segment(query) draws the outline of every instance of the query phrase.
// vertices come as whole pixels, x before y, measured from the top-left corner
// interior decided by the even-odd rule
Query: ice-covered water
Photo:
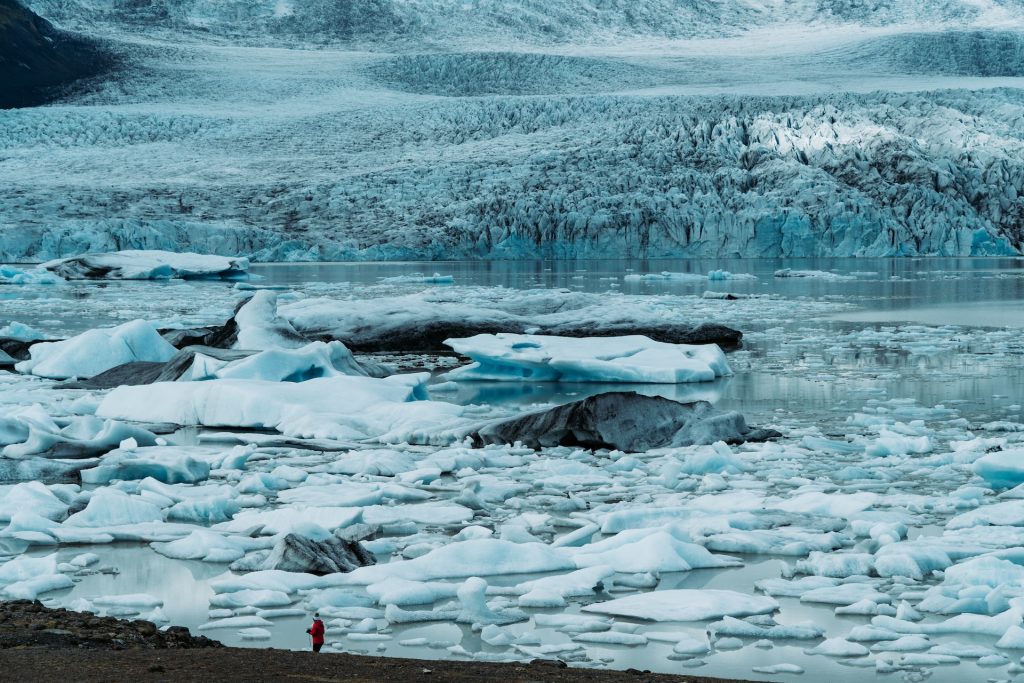
[[[896,580],[881,567],[901,539],[933,539],[946,552],[967,542],[1016,562],[1017,522],[1009,509],[963,535],[947,522],[957,514],[1014,502],[996,498],[971,465],[987,451],[1018,444],[1022,418],[1024,262],[1018,259],[784,260],[260,264],[251,282],[128,282],[13,285],[0,288],[1,325],[15,319],[56,337],[139,318],[174,325],[221,322],[250,287],[274,287],[282,307],[321,296],[347,302],[414,296],[428,302],[455,300],[468,305],[589,305],[592,296],[612,308],[662,311],[689,321],[719,321],[745,331],[744,348],[728,355],[734,376],[698,384],[652,385],[465,382],[440,387],[433,397],[499,415],[624,387],[680,400],[702,399],[743,411],[753,424],[777,427],[785,434],[778,446],[743,446],[716,453],[701,447],[658,453],[597,458],[566,448],[531,457],[514,448],[485,452],[426,446],[376,446],[361,460],[341,452],[269,442],[241,465],[223,464],[224,439],[268,439],[269,435],[246,433],[216,437],[196,428],[175,438],[215,459],[215,483],[242,490],[243,519],[260,494],[279,507],[308,504],[370,505],[379,519],[421,518],[415,526],[395,524],[374,547],[383,560],[396,550],[410,558],[477,539],[451,541],[464,525],[450,499],[481,508],[473,522],[505,538],[560,539],[591,520],[610,534],[652,533],[682,514],[645,522],[635,515],[680,506],[703,511],[686,533],[717,555],[735,557],[742,566],[659,572],[656,590],[725,589],[753,595],[757,581],[787,577],[814,548],[845,548],[831,555],[858,564],[871,557],[872,579],[811,563],[799,571],[819,576],[853,576],[850,586],[869,583],[879,604],[921,601],[923,589],[951,585],[932,575]],[[584,664],[686,673],[696,661],[707,675],[761,678],[751,668],[796,663],[810,676],[862,681],[865,669],[830,657],[804,654],[822,640],[776,639],[773,649],[754,647],[755,638],[743,638],[738,651],[725,642],[697,660],[672,656],[673,641],[633,646],[581,642],[552,626],[537,625],[537,615],[581,615],[581,608],[610,598],[598,594],[567,598],[568,606],[527,609],[532,619],[499,628],[511,639],[535,633],[542,643],[519,650],[482,641],[480,632],[450,619],[424,624],[374,618],[369,635],[352,632],[363,616],[329,624],[328,641],[339,649],[411,657],[533,657],[543,645],[568,648],[554,654]],[[42,594],[48,601],[68,605],[109,595],[149,594],[160,600],[169,621],[195,628],[210,621],[210,599],[225,592],[226,564],[165,558],[142,543],[58,545],[58,562],[95,551],[100,561],[74,576],[75,587]],[[90,411],[99,397],[82,391],[54,391],[46,380],[4,376],[0,400],[5,410],[37,403],[56,416]],[[830,637],[844,637],[873,617],[835,614],[832,606],[779,595],[779,625],[815,623]],[[302,648],[307,616],[270,616],[270,640],[243,640],[238,627],[203,631],[230,644]],[[906,663],[907,671],[927,671],[938,681],[976,680],[1013,673],[1004,662],[988,669],[965,657],[955,667]],[[616,633],[674,632],[674,638],[703,637],[707,622],[672,623],[616,618]],[[927,648],[961,642],[992,648],[999,637],[968,630],[932,636]],[[620,564],[613,598],[653,582]],[[548,574],[487,576],[495,598],[506,588]],[[323,592],[321,586],[291,590],[288,600],[301,609]],[[995,611],[1020,590],[1012,578],[989,599]],[[900,656],[874,652],[866,663],[883,671]],[[10,536],[0,539],[4,553],[21,553],[26,543]],[[221,495],[211,486],[182,484],[175,488]],[[167,489],[146,493],[158,505],[167,505]],[[301,516],[323,521],[324,508],[312,507]],[[655,570],[658,564],[638,548],[632,554]],[[138,529],[117,532],[152,539],[153,530]],[[922,624],[941,623],[946,616],[930,612]],[[30,556],[45,557],[52,548],[32,546]],[[359,582],[345,589],[358,598],[366,594]],[[423,569],[443,579],[452,569]],[[706,292],[736,294],[733,301]],[[792,673],[771,680],[800,680]]]

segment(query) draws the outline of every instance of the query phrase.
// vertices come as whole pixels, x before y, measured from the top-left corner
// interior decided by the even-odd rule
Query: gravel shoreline
[[[728,683],[724,680],[699,676],[656,674],[638,670],[616,671],[569,668],[559,662],[537,660],[528,664],[503,664],[457,661],[420,660],[265,649],[230,648],[203,636],[192,636],[187,629],[177,626],[162,632],[148,621],[128,621],[59,609],[49,609],[38,602],[14,601],[0,603],[0,660],[5,680],[32,681],[74,680],[79,681],[260,681],[286,679],[317,681],[373,681],[392,680],[481,682],[500,680],[507,683],[546,681],[558,683],[661,683],[672,681],[691,683]]]

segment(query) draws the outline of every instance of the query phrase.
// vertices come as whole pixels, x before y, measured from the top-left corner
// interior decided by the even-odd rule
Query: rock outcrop
[[[662,447],[708,444],[720,441],[732,444],[748,441],[760,441],[781,436],[777,431],[749,428],[742,415],[736,412],[717,412],[710,403],[703,401],[681,403],[660,397],[643,396],[634,392],[609,392],[543,411],[488,425],[472,435],[475,445],[522,443],[531,448],[562,446],[581,446],[594,449],[615,449],[628,452],[639,452]]]
[[[359,567],[376,564],[376,558],[356,540],[349,540],[340,534],[320,539],[314,539],[295,533],[289,533],[280,539],[270,551],[255,553],[233,563],[230,568],[237,571],[277,570],[322,575],[336,573],[347,573]]]

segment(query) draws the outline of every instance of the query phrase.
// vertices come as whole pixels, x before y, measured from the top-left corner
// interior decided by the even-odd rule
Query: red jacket
[[[319,619],[315,619],[309,631],[312,637],[313,644],[324,644],[324,637],[325,629],[323,621]]]

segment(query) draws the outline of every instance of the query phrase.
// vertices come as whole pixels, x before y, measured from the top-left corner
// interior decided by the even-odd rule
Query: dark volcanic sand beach
[[[556,662],[536,662],[528,664],[496,664],[460,661],[419,660],[264,649],[227,648],[205,637],[194,637],[182,628],[161,632],[150,622],[119,620],[59,609],[49,609],[37,602],[15,601],[0,604],[0,678],[13,681],[62,680],[89,681],[255,681],[278,680],[337,681],[486,681],[523,682],[530,681],[618,683],[650,683],[681,680],[690,683],[725,683],[723,679],[656,674],[633,670],[613,671],[567,668]]]

